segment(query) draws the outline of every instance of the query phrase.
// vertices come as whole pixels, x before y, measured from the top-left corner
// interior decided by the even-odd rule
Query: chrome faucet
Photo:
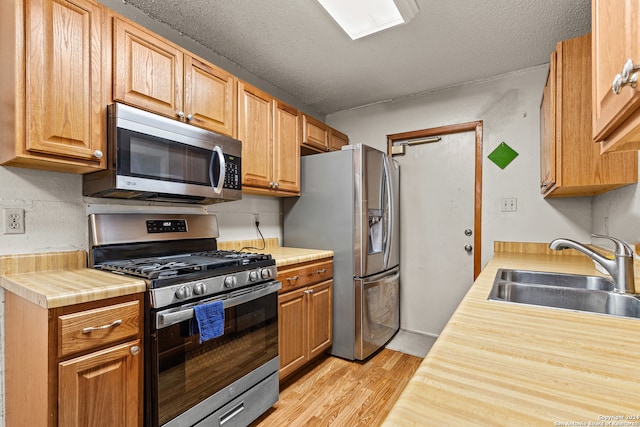
[[[623,241],[609,236],[593,234],[591,235],[596,238],[603,238],[611,240],[616,246],[614,259],[610,259],[603,256],[590,249],[582,244],[572,240],[561,238],[553,240],[548,247],[554,250],[573,249],[577,250],[588,256],[603,267],[609,273],[613,280],[614,284],[614,291],[620,293],[635,293],[633,251],[629,245]]]

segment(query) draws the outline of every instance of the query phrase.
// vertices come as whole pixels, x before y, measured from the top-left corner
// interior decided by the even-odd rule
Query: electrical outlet
[[[517,198],[502,198],[501,200],[500,211],[503,212],[513,212],[517,211]]]
[[[24,214],[24,210],[20,208],[3,208],[4,218],[4,234],[21,234],[25,233]]]

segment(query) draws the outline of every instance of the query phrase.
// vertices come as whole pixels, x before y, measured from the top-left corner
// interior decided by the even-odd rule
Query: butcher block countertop
[[[146,283],[142,280],[86,268],[86,253],[82,251],[0,256],[0,286],[9,291],[35,304],[48,309],[142,292],[146,291]]]
[[[281,267],[306,262],[313,261],[326,258],[330,258],[334,256],[334,252],[330,250],[310,249],[301,248],[283,247],[279,246],[278,238],[267,238],[263,244],[262,240],[235,241],[233,242],[218,242],[218,248],[228,250],[239,250],[244,247],[249,247],[245,251],[271,254],[276,261],[277,267]],[[264,249],[254,249],[261,248],[264,246]]]
[[[599,275],[590,259],[573,251],[531,253],[524,244],[516,249],[526,253],[510,253],[517,245],[502,247],[497,242],[495,255],[479,276],[388,415],[382,426],[501,426],[640,425],[640,320],[486,300],[498,268],[550,271],[592,275]],[[639,277],[636,260],[636,284]],[[577,255],[563,255],[572,252]]]
[[[82,251],[63,252],[30,254],[0,256],[0,286],[9,291],[35,304],[48,309],[147,291],[143,280],[87,268],[86,252]],[[326,258],[333,257],[333,251],[282,247],[278,246],[278,238],[266,239],[266,246],[264,250],[247,249],[248,251],[270,253],[276,261],[278,267]],[[217,248],[238,250],[244,246],[262,247],[262,240],[219,242]]]

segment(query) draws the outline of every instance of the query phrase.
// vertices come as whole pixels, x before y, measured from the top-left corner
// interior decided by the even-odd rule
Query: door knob
[[[470,252],[474,249],[473,248],[471,245],[468,244],[464,246],[465,251]]]
[[[467,236],[471,236],[473,233],[471,229],[466,229],[464,232],[465,235]]]

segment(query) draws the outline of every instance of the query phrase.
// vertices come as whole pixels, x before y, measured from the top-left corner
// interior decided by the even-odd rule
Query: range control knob
[[[203,282],[199,282],[194,285],[193,292],[196,295],[202,295],[206,293],[206,286]]]
[[[258,280],[258,272],[256,271],[251,271],[249,274],[249,280],[252,282],[254,282]]]
[[[176,298],[181,299],[187,298],[189,296],[190,292],[189,288],[188,288],[184,286],[180,286],[176,291],[175,294]]]
[[[224,286],[227,288],[231,288],[235,286],[236,284],[236,280],[235,276],[226,276],[224,280]]]
[[[267,279],[271,277],[271,271],[268,269],[262,269],[261,272],[261,276],[263,279]]]

